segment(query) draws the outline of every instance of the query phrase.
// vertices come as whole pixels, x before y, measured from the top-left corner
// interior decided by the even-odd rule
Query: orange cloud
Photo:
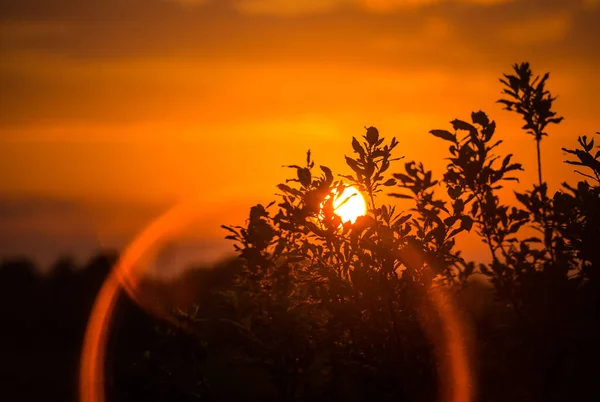
[[[521,44],[536,44],[554,41],[561,39],[567,34],[572,24],[572,16],[570,13],[563,12],[532,20],[515,22],[502,28],[502,36],[511,42]]]
[[[291,16],[320,13],[333,11],[343,7],[354,4],[356,0],[242,0],[235,3],[236,9],[242,12],[252,14],[267,14],[285,16]]]
[[[369,11],[384,12],[392,11],[404,8],[416,7],[420,7],[434,4],[445,3],[461,3],[477,5],[494,5],[512,2],[517,0],[357,0],[361,7]]]
[[[368,11],[379,12],[387,12],[402,8],[424,6],[437,3],[443,2],[445,0],[359,0],[358,2],[362,8]]]
[[[172,2],[180,4],[184,6],[196,6],[204,4],[208,2],[210,0],[162,0],[168,2]]]
[[[419,7],[433,4],[450,2],[459,3],[465,3],[479,5],[491,5],[511,2],[517,0],[238,0],[235,4],[236,9],[242,12],[253,14],[266,14],[284,16],[293,16],[329,12],[341,9],[347,7],[357,7],[363,10],[374,12],[386,12],[404,8]]]
[[[0,33],[3,39],[8,43],[18,41],[31,40],[43,36],[50,36],[70,33],[69,32],[69,27],[57,21],[10,21],[0,24]]]

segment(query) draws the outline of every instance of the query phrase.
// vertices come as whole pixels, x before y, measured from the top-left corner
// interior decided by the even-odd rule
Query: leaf
[[[451,238],[455,236],[459,233],[463,231],[464,229],[461,227],[460,227],[453,230],[449,233],[448,238]]]
[[[340,174],[339,176],[351,182],[355,183],[357,182],[356,178],[352,177],[354,176],[348,175],[342,175]]]
[[[484,134],[486,142],[490,140],[494,133],[496,128],[496,124],[495,121],[492,121],[492,122],[482,128],[482,133]],[[501,142],[503,141],[498,141]]]
[[[325,166],[321,165],[320,168],[324,173],[325,174],[326,182],[327,184],[331,184],[333,181],[333,175],[331,169]]]
[[[401,225],[408,221],[412,216],[411,214],[408,214],[399,218],[398,219],[395,224],[397,225]]]
[[[414,179],[404,174],[398,173],[394,173],[393,176],[397,179],[405,183],[413,183],[414,181]]]
[[[358,165],[357,161],[347,156],[345,156],[345,159],[348,166],[357,173],[362,174],[362,170]]]
[[[301,196],[302,194],[299,190],[292,188],[285,184],[278,184],[277,187],[285,193],[288,193],[297,196]]]
[[[468,216],[465,215],[461,217],[461,228],[465,230],[470,231],[472,228],[474,222],[472,218]]]
[[[458,198],[462,193],[462,188],[459,186],[455,187],[449,187],[447,191],[450,198],[454,200]]]
[[[382,163],[382,164],[379,170],[379,173],[383,173],[387,171],[390,165],[390,163],[388,159],[385,159]]]
[[[450,216],[443,221],[446,226],[450,227],[460,218],[457,216]]]
[[[301,184],[306,187],[310,185],[311,181],[311,173],[309,169],[307,168],[298,168],[297,171],[298,179]]]
[[[371,145],[374,145],[379,139],[379,134],[378,130],[374,127],[373,128],[372,126],[367,128],[366,138],[367,142]]]
[[[460,199],[456,199],[453,204],[453,209],[455,214],[460,214],[463,212],[465,204],[463,200],[459,198]]]
[[[520,203],[527,207],[530,205],[530,199],[528,195],[521,193],[519,193],[515,192],[515,196]]]
[[[455,130],[461,130],[473,132],[477,132],[476,131],[475,127],[470,124],[466,122],[461,120],[456,119],[452,121],[451,122]]]
[[[435,130],[430,130],[430,134],[434,135],[436,137],[441,138],[448,141],[455,142],[456,142],[456,136],[448,131],[444,130],[434,129]]]
[[[488,126],[489,122],[489,119],[487,115],[483,111],[479,111],[477,112],[472,112],[471,116],[473,123],[478,124],[484,127]]]
[[[230,227],[225,225],[221,225],[221,229],[222,228],[232,233],[234,233],[234,234],[239,236],[239,232],[234,229]]]
[[[360,158],[364,157],[365,153],[364,149],[362,147],[358,141],[354,136],[352,139],[352,145],[354,152],[359,154],[362,157]]]
[[[385,186],[394,186],[396,183],[396,179],[395,181],[392,177],[391,179],[389,179],[384,183],[382,184]]]
[[[394,197],[404,199],[413,199],[413,196],[397,193],[389,193],[388,195],[392,197]]]
[[[262,204],[258,204],[255,206],[251,207],[250,214],[250,219],[251,221],[255,221],[259,220],[262,216],[267,216],[265,209]]]
[[[513,155],[512,153],[507,155],[506,155],[504,159],[503,160],[502,165],[502,169],[506,168],[506,167],[510,162],[511,159]]]

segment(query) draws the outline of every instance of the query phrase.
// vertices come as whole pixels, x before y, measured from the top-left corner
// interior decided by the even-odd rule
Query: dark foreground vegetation
[[[384,137],[372,126],[361,139],[352,138],[353,156],[345,158],[352,174],[341,176],[345,183],[357,185],[368,200],[369,214],[353,223],[342,224],[326,195],[343,185],[327,167],[315,165],[309,151],[304,165],[291,165],[294,177],[278,187],[278,199],[267,206],[253,206],[245,225],[225,227],[240,257],[212,269],[192,270],[172,283],[145,283],[142,287],[171,307],[177,326],[149,316],[123,296],[109,350],[107,387],[109,400],[186,401],[442,401],[458,375],[444,362],[455,357],[444,348],[448,338],[443,318],[446,306],[454,306],[465,330],[460,339],[467,352],[473,401],[595,401],[600,395],[600,271],[600,150],[591,137],[580,137],[566,152],[582,176],[579,183],[568,183],[551,195],[543,179],[540,145],[550,126],[563,120],[553,112],[553,98],[546,88],[548,76],[536,77],[525,62],[502,79],[505,108],[523,116],[525,132],[535,139],[539,181],[527,192],[514,194],[514,201],[499,198],[499,189],[518,178],[522,166],[502,151],[495,124],[484,112],[474,112],[468,121],[454,120],[447,129],[431,130],[432,139],[448,145],[448,167],[438,178],[418,162],[396,162],[401,153],[401,143]],[[5,262],[0,271],[2,390],[14,400],[71,400],[76,397],[76,372],[85,323],[94,295],[115,259],[101,256],[82,269],[61,261],[48,278],[35,277],[35,269],[25,261]],[[489,248],[489,263],[464,261],[454,239],[462,231],[474,231]],[[389,204],[385,194],[404,199],[409,209]],[[433,297],[431,289],[440,289],[442,297]]]

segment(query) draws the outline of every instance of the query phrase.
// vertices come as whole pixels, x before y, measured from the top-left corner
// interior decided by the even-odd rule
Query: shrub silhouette
[[[504,78],[499,81],[504,84],[505,88],[502,92],[514,100],[502,99],[497,102],[504,104],[506,109],[510,111],[515,111],[523,117],[525,124],[523,127],[527,134],[534,136],[536,142],[539,186],[543,185],[542,174],[540,144],[543,137],[548,135],[545,130],[549,123],[558,124],[563,120],[563,117],[556,117],[556,113],[552,109],[552,104],[556,98],[551,96],[550,92],[545,89],[545,83],[549,77],[549,73],[545,73],[543,77],[535,76],[534,78],[528,62],[513,65],[516,76],[504,74]]]
[[[442,399],[455,379],[444,363],[444,327],[439,304],[460,307],[459,318],[472,326],[472,341],[463,333],[473,367],[473,401],[539,401],[594,400],[600,395],[596,379],[600,333],[599,267],[600,261],[600,149],[591,138],[580,136],[577,149],[563,148],[583,179],[577,183],[565,183],[552,195],[541,178],[540,143],[550,123],[561,123],[552,107],[554,99],[545,88],[549,74],[534,77],[528,63],[514,65],[515,75],[504,75],[504,106],[524,116],[526,132],[536,138],[539,181],[528,191],[516,194],[513,204],[502,201],[498,190],[516,180],[523,167],[509,154],[503,154],[495,123],[482,111],[473,112],[468,120],[453,119],[447,129],[430,130],[430,135],[448,146],[448,164],[438,178],[419,161],[403,161],[395,154],[402,145],[394,138],[384,138],[375,127],[367,127],[364,135],[351,141],[353,154],[345,157],[350,174],[335,175],[328,167],[316,164],[309,150],[302,165],[290,165],[293,176],[277,186],[276,200],[267,205],[253,205],[244,225],[223,226],[239,257],[209,271],[192,271],[175,283],[144,283],[158,294],[187,289],[170,302],[178,325],[152,321],[130,302],[119,319],[128,329],[114,338],[115,360],[108,366],[116,378],[109,388],[113,399],[228,401],[241,400],[278,401],[432,401]],[[367,199],[368,213],[350,224],[334,214],[332,194],[348,185],[356,186]],[[473,231],[489,249],[489,262],[465,260],[455,240],[464,231]],[[45,288],[75,286],[73,268],[64,260]],[[13,276],[31,294],[37,281],[29,272],[18,275],[9,263],[0,273]],[[88,278],[90,289],[97,286],[107,271],[78,275]],[[410,205],[401,210],[394,198]],[[20,316],[5,306],[12,320]],[[69,322],[85,314],[82,308]],[[12,300],[9,286],[2,293]],[[440,291],[438,299],[432,298],[432,291]],[[36,309],[27,304],[28,314]]]
[[[256,400],[434,400],[441,397],[442,386],[452,380],[440,365],[435,343],[441,330],[438,313],[427,292],[433,288],[443,288],[448,301],[459,301],[478,274],[489,280],[495,301],[482,315],[465,318],[475,325],[477,340],[472,349],[478,378],[474,379],[481,400],[585,400],[593,388],[590,366],[598,356],[598,252],[600,197],[600,152],[586,136],[579,138],[579,149],[564,149],[578,159],[567,162],[590,170],[580,173],[590,180],[571,185],[564,183],[562,189],[551,196],[542,178],[540,144],[549,124],[562,122],[552,108],[554,99],[545,87],[549,74],[534,77],[528,63],[515,64],[515,75],[504,75],[504,93],[512,99],[500,99],[507,109],[523,115],[526,132],[536,137],[539,183],[526,193],[515,193],[516,205],[503,204],[497,192],[523,170],[510,154],[502,155],[494,121],[481,111],[472,113],[470,121],[452,120],[452,130],[436,129],[429,134],[448,142],[449,162],[439,181],[418,161],[409,161],[397,172],[397,140],[382,137],[375,127],[369,127],[361,138],[352,138],[353,155],[344,157],[352,174],[336,175],[326,166],[317,166],[309,150],[304,165],[290,165],[296,174],[278,187],[277,199],[266,206],[255,205],[244,226],[224,226],[243,264],[234,284],[214,294],[218,309],[206,306],[178,314],[185,326],[205,343],[209,360],[213,349],[221,359],[225,342],[230,344],[226,358],[258,376],[252,388]],[[343,223],[333,212],[331,193],[349,185],[357,186],[367,199],[368,214],[352,223]],[[473,230],[488,247],[492,262],[465,261],[454,239],[460,232]],[[410,200],[412,207],[404,211],[380,197],[384,191],[393,197]],[[221,388],[207,386],[203,391],[219,400],[237,397]],[[207,370],[204,384],[211,384],[211,375]],[[534,229],[536,236],[524,235]]]

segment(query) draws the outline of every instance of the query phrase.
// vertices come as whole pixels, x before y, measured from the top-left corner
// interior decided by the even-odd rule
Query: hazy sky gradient
[[[535,144],[519,130],[521,123],[495,103],[502,89],[497,78],[515,62],[530,61],[535,72],[551,71],[549,87],[559,97],[555,107],[566,119],[542,144],[545,177],[555,190],[560,182],[572,177],[560,147],[574,145],[577,135],[599,131],[598,98],[600,91],[600,1],[514,0],[109,0],[100,2],[69,0],[4,0],[0,6],[0,173],[0,253],[16,250],[61,249],[81,243],[96,245],[130,238],[146,221],[174,202],[199,193],[207,204],[203,238],[218,237],[216,218],[239,222],[253,203],[270,201],[276,184],[289,174],[281,165],[301,162],[308,147],[318,161],[346,174],[342,154],[351,152],[350,137],[363,134],[365,126],[376,125],[384,136],[396,136],[400,141],[399,154],[423,161],[438,174],[444,166],[444,145],[426,134],[430,128],[447,128],[454,117],[467,119],[471,111],[483,109],[497,122],[506,147],[529,171],[522,175],[523,188],[535,180]],[[56,205],[69,205],[68,213],[55,211]],[[17,214],[14,205],[27,205]]]

